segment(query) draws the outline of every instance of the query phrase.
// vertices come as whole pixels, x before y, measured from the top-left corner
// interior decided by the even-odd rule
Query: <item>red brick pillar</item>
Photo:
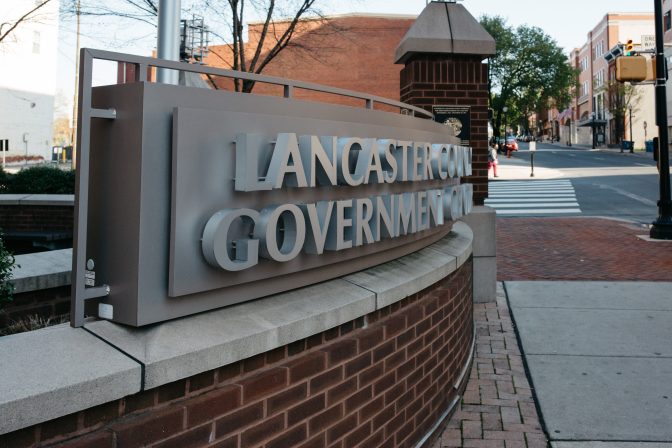
[[[474,185],[474,205],[483,205],[487,193],[488,109],[488,70],[487,63],[483,62],[483,56],[452,54],[415,54],[406,61],[400,75],[400,98],[402,102],[423,108],[431,112],[434,106],[470,106],[470,136],[469,144],[473,149],[473,176],[464,179]]]

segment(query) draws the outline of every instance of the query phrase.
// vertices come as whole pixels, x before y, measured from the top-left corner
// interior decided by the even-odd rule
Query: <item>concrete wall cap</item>
[[[350,321],[375,310],[375,298],[374,294],[340,279],[336,279],[254,301],[248,302],[147,327],[133,328],[106,321],[99,321],[87,324],[85,328],[142,362],[145,366],[145,388],[152,388],[250,357],[310,336]]]
[[[31,195],[25,194],[0,194],[0,205],[18,205],[21,201],[22,200]]]
[[[11,282],[14,287],[14,293],[21,293],[70,285],[71,281],[72,257],[72,249],[57,250],[30,254],[19,255],[15,256],[16,264],[13,268]]]
[[[2,194],[0,197],[0,205],[27,205],[50,206],[74,206],[74,195],[70,194]]]
[[[0,435],[108,402],[140,391],[141,371],[140,365],[83,329],[74,329],[66,324],[0,338],[0,377]]]
[[[383,308],[426,288],[437,282],[457,269],[457,260],[455,256],[445,254],[434,249],[430,247],[385,264],[352,274],[343,278],[347,281],[376,293],[376,305],[378,309]]]
[[[431,1],[421,13],[402,40],[395,51],[395,63],[406,63],[414,54],[452,54],[490,56],[495,54],[496,50],[495,40],[468,11],[463,5],[456,3],[451,3]]]

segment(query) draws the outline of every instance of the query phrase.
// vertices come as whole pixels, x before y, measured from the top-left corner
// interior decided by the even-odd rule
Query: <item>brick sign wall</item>
[[[22,447],[58,445],[64,447],[198,447],[202,446],[283,448],[294,447],[389,447],[414,446],[437,422],[458,393],[453,387],[469,358],[473,334],[472,307],[472,264],[470,260],[455,272],[429,288],[399,302],[341,326],[246,360],[35,426],[0,436],[0,446]]]
[[[487,131],[488,113],[488,69],[481,56],[435,55],[421,55],[412,57],[406,64],[400,76],[401,101],[416,106],[432,111],[433,106],[451,105],[470,106],[470,145],[473,149],[473,175],[465,180],[474,184],[474,203],[482,206],[487,195],[487,159],[488,137]]]
[[[63,232],[72,235],[73,229],[73,205],[27,205],[17,204],[15,205],[0,205],[0,227],[5,233],[20,232]]]

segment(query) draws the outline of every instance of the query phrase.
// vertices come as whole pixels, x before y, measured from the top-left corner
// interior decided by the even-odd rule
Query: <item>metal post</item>
[[[530,177],[534,177],[534,158],[535,152],[531,152],[531,172]]]
[[[180,0],[160,0],[158,14],[158,28],[157,51],[157,58],[164,59],[175,61],[179,61],[180,38]],[[162,69],[157,69],[157,82],[161,83],[177,85],[179,82],[179,72],[174,70]]]
[[[76,164],[77,130],[77,120],[78,96],[79,80],[80,48],[81,1],[77,0],[76,7],[76,38],[75,61],[75,73],[74,92],[72,112],[71,139],[70,143],[72,148],[72,168],[74,171],[77,167]]]
[[[592,135],[592,149],[596,149],[596,136],[597,138],[596,132],[595,115],[594,111],[591,116],[592,122],[591,121]]]
[[[630,105],[629,110],[629,126],[631,146],[630,147],[630,153],[634,153],[634,141],[632,127],[632,108]]]
[[[659,216],[652,224],[650,231],[650,237],[654,239],[672,239],[672,203],[670,195],[670,178],[669,149],[666,95],[666,68],[664,50],[662,0],[654,0],[655,8],[656,70],[655,96],[656,100],[656,124],[658,125],[660,146],[659,150],[660,198],[658,202]]]

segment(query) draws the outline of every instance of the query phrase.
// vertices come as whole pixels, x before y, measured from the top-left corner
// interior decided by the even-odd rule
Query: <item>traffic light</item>
[[[634,51],[634,47],[633,40],[631,39],[629,39],[626,43],[624,48],[625,56],[632,56]]]
[[[616,59],[616,80],[622,82],[639,82],[647,80],[649,72],[653,64],[651,59],[647,60],[644,56],[634,56],[630,57],[620,57]]]

